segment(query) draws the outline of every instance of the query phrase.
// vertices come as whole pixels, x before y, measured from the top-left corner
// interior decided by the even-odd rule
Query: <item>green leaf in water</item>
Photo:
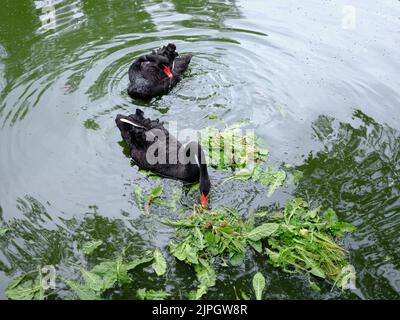
[[[6,294],[9,299],[14,300],[32,300],[34,297],[36,291],[33,287],[32,289],[33,284],[32,280],[25,281],[26,279],[26,275],[22,275],[22,276],[10,282],[6,289]]]
[[[193,225],[193,223],[187,220],[180,220],[176,221],[170,220],[160,220],[160,224],[161,222],[162,224],[174,227],[192,227]]]
[[[350,233],[358,229],[353,225],[350,223],[338,221],[338,222],[335,223],[331,228],[335,235],[336,236],[342,236],[346,233]]]
[[[253,249],[259,253],[262,253],[262,245],[261,241],[256,241],[248,240],[248,242]]]
[[[339,274],[336,279],[335,282],[338,286],[340,288],[343,290],[348,289],[355,288],[356,274],[354,266],[350,265],[346,265],[348,266],[344,266]]]
[[[93,119],[87,119],[84,123],[84,127],[87,129],[96,130],[100,129],[100,127],[97,122]]]
[[[248,240],[254,241],[258,241],[264,238],[268,237],[278,230],[279,226],[279,224],[275,223],[265,223],[255,228],[249,232],[248,232],[246,236]]]
[[[251,170],[247,168],[243,168],[235,173],[236,174],[224,180],[223,183],[225,183],[232,180],[238,180],[245,181],[249,180],[252,176],[252,172]]]
[[[150,194],[146,200],[144,210],[145,208],[145,213],[149,214],[151,204],[157,200],[158,199],[159,199],[163,191],[163,187],[161,186],[157,186],[151,190]]]
[[[136,293],[138,299],[143,300],[163,300],[169,297],[171,295],[164,291],[147,290],[145,289],[138,289]]]
[[[241,293],[240,291],[243,300],[250,300],[250,298],[245,292],[241,290]],[[238,297],[237,299],[239,299]]]
[[[102,278],[98,275],[92,272],[90,272],[82,268],[80,270],[83,278],[87,287],[94,291],[101,291],[105,290],[105,283]]]
[[[10,230],[9,228],[0,227],[0,237],[2,237],[6,235]]]
[[[126,264],[126,269],[129,271],[134,269],[139,266],[143,266],[148,264],[154,261],[154,257],[147,257],[149,258],[145,258],[137,259],[133,260],[127,263]]]
[[[165,259],[161,251],[157,248],[154,252],[154,262],[153,267],[157,275],[159,276],[163,275],[166,271],[167,267],[167,264]]]
[[[235,169],[241,169],[245,168],[253,170],[254,164],[266,159],[266,150],[261,147],[261,140],[257,138],[254,134],[246,132],[246,134],[242,133],[241,127],[246,124],[242,122],[228,126],[223,130],[218,130],[212,127],[207,127],[200,132],[200,142],[203,148],[208,151],[207,156],[207,163],[212,167],[218,170]],[[241,176],[241,179],[245,179],[245,176]]]
[[[9,284],[6,290],[6,294],[9,299],[14,300],[45,300],[45,293],[46,289],[44,288],[42,283],[43,277],[42,271],[39,269],[37,273],[37,276],[34,281],[27,279],[27,275],[24,275],[13,281]]]
[[[114,261],[106,261],[99,264],[94,267],[91,271],[92,272],[104,278],[107,284],[105,287],[109,287],[113,286],[116,282],[124,283],[129,281],[129,277],[128,272],[127,265],[123,262],[121,256]]]
[[[321,288],[313,281],[312,281],[310,277],[308,277],[308,281],[310,285],[311,288],[316,292],[320,292],[321,290]]]
[[[84,300],[100,300],[100,298],[95,291],[86,286],[81,284],[77,282],[66,279],[62,279],[67,285],[76,295],[79,299]]]
[[[340,275],[343,267],[348,265],[345,252],[335,241],[339,234],[341,223],[332,209],[328,209],[325,215],[325,219],[321,219],[319,208],[310,209],[308,204],[303,200],[299,198],[295,198],[286,204],[283,214],[283,218],[277,231],[270,235],[268,239],[268,247],[266,251],[269,261],[275,266],[283,267],[285,271],[305,273],[308,276],[315,276],[324,279],[335,281],[340,286]],[[310,278],[310,286],[315,287],[313,283]],[[351,229],[351,226],[347,226],[343,229]]]
[[[338,218],[334,210],[330,208],[328,208],[325,212],[325,219],[328,226],[330,227],[334,225],[338,222]]]
[[[214,269],[210,266],[196,265],[195,267],[195,271],[198,279],[200,283],[196,292],[194,292],[190,295],[190,299],[195,300],[199,300],[208,290],[208,288],[214,286],[216,281],[216,275]]]
[[[183,242],[179,244],[170,243],[169,248],[170,251],[178,260],[183,261],[186,259],[186,246],[187,246],[186,242]]]
[[[101,240],[95,240],[93,241],[92,241],[84,243],[81,249],[81,252],[85,254],[90,254],[94,252],[94,250],[95,250],[103,244],[103,241]]]
[[[230,262],[232,265],[233,266],[238,266],[243,263],[245,256],[244,252],[235,252],[230,258]]]
[[[252,281],[253,287],[256,297],[257,300],[262,300],[262,294],[265,288],[265,279],[263,275],[259,272],[257,272],[254,276]]]
[[[260,182],[265,185],[270,187],[269,188],[267,195],[269,197],[279,188],[283,185],[286,179],[286,172],[282,170],[279,170],[274,173],[271,172],[271,168],[269,166],[266,171],[260,178]]]
[[[197,245],[196,245],[200,250],[204,249],[205,244],[204,241],[204,237],[202,233],[198,227],[195,227],[194,230],[194,235],[197,241]]]
[[[29,280],[14,288],[10,289],[9,288],[6,290],[6,294],[9,299],[14,300],[30,300],[34,299],[35,294],[37,290],[33,285],[33,281]]]
[[[158,186],[154,188],[151,191],[150,195],[150,199],[153,200],[160,197],[163,191],[163,187],[162,186]]]

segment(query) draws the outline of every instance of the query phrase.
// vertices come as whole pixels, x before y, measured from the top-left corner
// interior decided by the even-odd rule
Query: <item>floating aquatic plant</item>
[[[278,223],[266,223],[256,227],[237,217],[237,212],[227,208],[213,211],[209,211],[196,205],[192,214],[186,218],[178,221],[162,220],[161,222],[167,225],[177,228],[175,240],[169,244],[169,250],[178,260],[183,261],[193,266],[199,281],[199,285],[196,291],[190,294],[190,299],[199,299],[207,292],[208,288],[215,285],[216,277],[214,267],[214,263],[218,262],[225,267],[229,263],[234,266],[240,265],[243,262],[248,244],[260,253],[262,250],[261,239],[270,236],[278,227]]]
[[[169,295],[167,292],[159,290],[153,290],[139,289],[138,291],[137,289],[136,296],[141,300],[163,300],[169,297]]]
[[[182,196],[182,189],[173,189],[171,195],[167,198],[160,198],[164,190],[163,186],[158,186],[151,189],[149,195],[144,195],[142,188],[138,185],[134,185],[133,189],[133,193],[138,208],[142,210],[145,214],[149,214],[151,206],[155,206],[167,208],[177,212],[187,210],[184,208],[178,208],[179,201]],[[198,184],[196,185],[192,185],[191,188],[194,187],[193,190],[189,188],[189,193],[193,192],[198,190]]]
[[[262,300],[262,295],[265,288],[265,279],[263,275],[259,272],[258,272],[254,275],[252,283],[253,284],[253,288],[256,298],[256,300]]]
[[[152,256],[131,260],[127,260],[122,256],[120,256],[114,260],[104,261],[96,265],[90,270],[80,268],[81,276],[83,281],[74,281],[67,279],[62,279],[78,298],[86,300],[92,300],[101,299],[101,296],[104,292],[118,284],[119,285],[127,283],[131,280],[129,273],[139,267],[143,267],[151,265],[158,276],[163,275],[166,271],[166,262],[160,250],[156,249]]]
[[[248,180],[259,181],[264,185],[269,187],[268,197],[278,188],[282,186],[286,178],[286,172],[281,169],[273,170],[271,166],[267,164],[268,156],[268,151],[263,142],[252,130],[246,130],[243,135],[243,126],[247,123],[241,122],[227,127],[223,130],[219,130],[213,127],[208,127],[202,130],[200,136],[200,143],[206,151],[207,157],[207,164],[217,170],[234,170],[234,175],[226,179],[224,182],[232,180],[240,180],[244,181]]]
[[[84,123],[85,128],[93,130],[97,130],[101,128],[100,127],[96,121],[94,120],[96,119],[87,119]]]
[[[46,290],[44,287],[42,282],[43,278],[43,274],[39,267],[37,275],[33,280],[30,276],[32,275],[25,274],[14,280],[10,282],[6,289],[6,294],[9,299],[14,300],[44,300],[46,296],[45,295]]]
[[[133,193],[135,196],[137,203],[138,207],[142,210],[147,214],[151,213],[150,212],[150,206],[155,203],[156,204],[161,204],[161,202],[160,198],[162,194],[163,190],[163,186],[158,186],[151,189],[150,193],[147,197],[143,194],[142,189],[139,185],[135,184],[133,188]]]
[[[321,217],[319,208],[310,209],[308,205],[301,199],[295,199],[288,203],[283,211],[273,215],[267,212],[257,212],[251,215],[247,221],[238,218],[237,212],[227,208],[211,211],[195,205],[193,213],[186,218],[178,221],[162,220],[161,222],[177,229],[175,239],[169,243],[169,251],[179,260],[187,263],[193,267],[199,281],[198,290],[190,294],[190,298],[199,299],[207,292],[208,288],[215,285],[216,277],[214,266],[216,262],[224,266],[230,265],[236,266],[241,264],[249,247],[260,253],[266,252],[269,262],[289,272],[301,272],[308,275],[313,288],[317,288],[316,284],[311,281],[311,275],[333,281],[335,285],[345,289],[346,279],[352,279],[353,275],[344,249],[337,243],[336,238],[355,229],[350,223],[339,222],[335,213],[331,208],[325,211],[324,217]],[[262,283],[260,275],[253,281],[257,289],[255,297],[260,298]],[[259,217],[273,217],[272,221],[256,225],[254,220]]]
[[[6,235],[10,230],[9,228],[1,227],[0,228],[0,237],[2,237]]]
[[[93,240],[95,241],[90,241],[83,244],[82,248],[80,250],[82,253],[87,254],[87,255],[92,253],[99,247],[103,244],[103,241],[101,240]]]
[[[269,260],[273,265],[281,267],[286,271],[291,272],[299,272],[329,280],[334,281],[334,284],[342,288],[346,288],[347,282],[354,278],[354,270],[346,259],[347,257],[346,251],[337,243],[336,239],[342,236],[346,233],[355,230],[355,227],[349,223],[339,221],[335,212],[331,209],[327,209],[322,216],[320,213],[320,208],[311,209],[307,203],[301,199],[297,198],[288,203],[280,215],[274,216],[280,220],[279,227],[268,239],[268,245],[266,250]],[[313,287],[318,290],[315,284],[310,280]]]
[[[64,278],[60,278],[72,292],[74,296],[72,298],[76,297],[82,300],[97,300],[102,299],[102,294],[117,285],[121,285],[132,281],[130,273],[139,268],[143,268],[151,265],[158,276],[165,274],[167,267],[165,259],[160,250],[156,248],[153,255],[138,259],[128,260],[122,255],[113,260],[107,260],[102,262],[87,271],[84,267],[79,268],[81,279],[77,281]],[[25,274],[10,283],[6,290],[6,294],[9,299],[16,300],[42,300],[46,298],[47,289],[43,285],[44,276],[41,269],[38,269],[36,278],[32,278],[30,274]],[[138,291],[136,296],[140,299],[144,298],[149,299],[160,297],[162,293],[150,290],[149,292]],[[93,241],[89,251],[93,252],[92,248],[97,248]],[[87,250],[85,246],[81,250]]]
[[[268,154],[268,150],[262,147],[262,141],[256,136],[252,130],[247,130],[245,135],[243,132],[242,127],[247,123],[243,122],[227,126],[224,130],[219,130],[214,127],[207,127],[200,132],[200,143],[207,152],[207,163],[212,167],[219,170],[249,168],[262,161],[267,159]]]

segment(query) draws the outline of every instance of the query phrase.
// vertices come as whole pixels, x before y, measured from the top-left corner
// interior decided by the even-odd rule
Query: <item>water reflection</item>
[[[41,23],[41,26],[38,30],[39,33],[45,32],[51,30],[59,31],[59,30],[64,32],[72,29],[77,27],[78,24],[84,22],[84,14],[82,11],[82,0],[42,0],[40,1],[34,1],[36,9],[40,12],[39,19]]]
[[[310,154],[303,164],[296,168],[304,173],[293,193],[323,207],[334,207],[341,219],[351,222],[359,229],[345,239],[345,247],[349,250],[351,263],[355,266],[357,273],[357,290],[353,292],[330,292],[330,285],[322,280],[318,283],[323,289],[321,294],[313,292],[302,275],[290,275],[268,265],[262,257],[249,254],[244,265],[233,269],[218,268],[219,282],[208,294],[208,298],[236,298],[242,290],[246,293],[254,272],[260,270],[265,274],[269,284],[267,296],[271,299],[298,298],[306,297],[313,298],[398,298],[400,290],[399,285],[400,267],[399,263],[400,247],[398,233],[400,225],[399,186],[400,132],[386,125],[380,124],[360,111],[355,111],[352,123],[340,122],[331,117],[321,116],[313,123],[314,137],[323,144],[322,150]],[[17,201],[17,207],[22,216],[5,221],[0,210],[0,223],[13,230],[1,242],[0,268],[10,279],[39,265],[56,265],[62,274],[74,277],[77,265],[92,265],[102,259],[113,257],[129,243],[131,255],[139,255],[156,245],[161,247],[168,242],[171,232],[155,222],[154,218],[167,214],[162,207],[153,209],[151,217],[140,215],[136,218],[110,219],[94,205],[82,215],[66,218],[49,205],[40,203],[37,199],[28,196]],[[137,283],[113,292],[111,298],[129,298],[134,288],[147,287],[162,289],[165,285],[175,298],[184,297],[193,287],[194,275],[187,267],[168,256],[169,272],[166,280],[161,281],[146,273]],[[77,250],[84,241],[103,240],[104,245],[87,260]]]
[[[358,279],[357,283],[365,298],[399,298],[400,290],[400,236],[400,132],[386,125],[379,124],[359,110],[353,113],[353,123],[340,122],[331,117],[321,116],[314,122],[313,131],[315,136],[323,145],[322,151],[310,154],[304,164],[298,167],[305,174],[294,194],[300,196],[321,204],[325,207],[332,207],[337,210],[341,218],[356,225],[359,229],[351,236],[347,240],[352,262],[356,267]]]
[[[187,2],[171,0],[177,13],[191,14],[190,20],[189,18],[179,22],[182,26],[190,28],[198,27],[203,28],[222,29],[226,28],[225,21],[230,18],[237,18],[241,17],[241,13],[236,4],[236,0],[216,1],[198,0]]]
[[[10,278],[14,278],[24,273],[28,273],[40,266],[51,265],[56,267],[58,276],[75,277],[79,274],[79,267],[81,266],[89,268],[103,259],[113,259],[125,249],[127,257],[139,257],[144,255],[146,251],[155,248],[148,236],[142,237],[136,228],[143,229],[147,226],[142,220],[112,219],[102,216],[97,206],[90,206],[88,211],[81,216],[76,216],[71,219],[63,219],[61,215],[57,217],[54,213],[54,208],[43,204],[33,197],[27,196],[17,200],[17,207],[21,214],[22,218],[15,218],[5,221],[0,209],[0,226],[6,227],[11,230],[5,237],[0,239],[0,271]],[[86,241],[103,240],[103,245],[86,259],[78,250]],[[0,282],[0,298],[4,298],[4,294],[7,283]],[[58,289],[63,286],[58,282]]]
[[[61,261],[68,270],[68,259],[77,263],[84,261],[76,252],[76,246],[89,234],[83,229],[98,230],[102,239],[107,239],[107,226],[102,229],[97,224],[108,225],[114,235],[118,230],[123,236],[115,241],[129,241],[128,233],[138,234],[138,246],[155,241],[158,246],[166,244],[169,233],[159,228],[151,218],[144,218],[131,194],[133,185],[138,183],[147,192],[158,184],[164,186],[166,198],[183,185],[156,181],[139,174],[122,155],[117,143],[120,139],[114,123],[115,113],[131,113],[140,105],[149,117],[177,121],[180,128],[220,127],[249,117],[258,132],[270,145],[271,158],[279,165],[282,161],[293,163],[314,146],[309,137],[310,124],[320,114],[340,116],[341,122],[322,115],[314,125],[316,136],[325,147],[324,151],[312,153],[302,167],[306,172],[296,194],[337,208],[343,217],[360,225],[360,230],[346,240],[360,278],[359,285],[366,297],[392,297],[399,293],[398,241],[394,229],[398,228],[398,132],[359,113],[349,121],[353,106],[358,105],[381,122],[387,121],[396,128],[399,85],[396,71],[399,65],[394,43],[398,37],[393,22],[398,19],[397,5],[377,6],[376,1],[366,0],[363,19],[377,24],[359,24],[353,32],[342,32],[338,3],[305,2],[297,8],[273,1],[95,0],[66,0],[54,2],[56,28],[44,31],[39,17],[44,14],[32,1],[3,0],[0,16],[0,192],[5,221],[16,226],[17,234],[10,234],[1,242],[0,263],[7,276],[0,275],[1,289],[16,274],[32,267],[27,261],[44,263]],[[195,56],[182,82],[167,95],[147,103],[130,99],[126,94],[128,66],[136,57],[167,42],[175,42],[180,53],[192,52]],[[269,298],[348,297],[340,293],[315,295],[304,280],[267,267],[263,259],[249,257],[244,268],[221,271],[221,281],[209,296],[219,298],[219,294],[235,298],[232,286],[240,282],[243,289],[251,285],[251,277],[256,270],[266,270]],[[285,188],[268,200],[257,184],[231,182],[223,185],[213,195],[213,207],[228,206],[239,209],[244,215],[260,206],[293,197]],[[171,286],[186,284],[193,275],[183,265],[174,266],[172,258]],[[169,208],[154,209],[154,215],[165,217],[172,213]],[[93,202],[100,206],[96,213],[91,209],[84,220],[85,208]],[[186,195],[179,200],[182,207],[190,207],[193,201]],[[226,177],[213,171],[213,180],[217,183]],[[208,119],[209,114],[219,116],[218,120]]]
[[[3,61],[6,59],[7,55],[7,53],[4,47],[0,44],[0,76],[1,74],[0,81],[0,97],[1,95],[1,94],[6,85],[6,81],[4,77],[3,77],[5,66]]]

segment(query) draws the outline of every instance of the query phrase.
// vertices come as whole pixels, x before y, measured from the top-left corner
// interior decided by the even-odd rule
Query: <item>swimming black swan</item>
[[[176,50],[176,46],[170,43],[166,46],[164,46],[151,54],[141,56],[133,63],[129,69],[129,77],[130,83],[128,89],[128,94],[133,98],[149,99],[166,93],[181,80],[181,76],[187,68],[191,60],[192,55],[179,56]]]
[[[201,202],[202,205],[207,205],[211,185],[207,170],[207,166],[204,153],[201,147],[197,142],[193,141],[184,146],[164,128],[163,124],[156,120],[152,120],[144,118],[144,113],[140,109],[136,109],[136,113],[128,116],[121,115],[117,115],[115,120],[117,125],[121,132],[121,136],[128,145],[130,154],[133,159],[140,168],[149,170],[163,176],[174,178],[188,182],[200,182]]]

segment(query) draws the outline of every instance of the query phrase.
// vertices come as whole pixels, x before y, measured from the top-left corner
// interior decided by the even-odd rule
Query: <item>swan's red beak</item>
[[[169,67],[164,65],[164,69],[163,70],[166,75],[170,78],[172,78],[172,73]]]
[[[206,206],[208,203],[208,195],[204,195],[202,192],[201,197],[201,202],[202,206]]]

